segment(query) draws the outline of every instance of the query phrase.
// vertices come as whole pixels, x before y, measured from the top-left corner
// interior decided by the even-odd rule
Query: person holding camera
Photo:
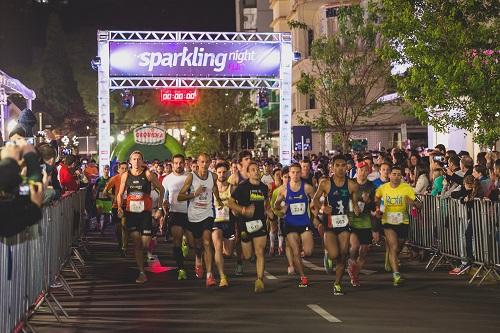
[[[45,173],[42,183],[42,176],[39,165],[38,156],[33,146],[28,143],[24,136],[25,132],[20,126],[11,133],[9,142],[2,149],[0,153],[0,216],[2,216],[2,221],[0,224],[0,236],[5,237],[13,236],[21,232],[27,227],[37,223],[42,217],[41,209],[43,202],[44,192],[47,182],[47,178]]]

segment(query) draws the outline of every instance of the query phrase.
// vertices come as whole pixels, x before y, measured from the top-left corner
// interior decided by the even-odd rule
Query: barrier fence
[[[80,242],[84,226],[83,220],[85,204],[85,192],[81,191],[69,195],[42,210],[42,220],[37,224],[29,228],[24,232],[9,238],[0,238],[0,332],[16,332],[23,331],[27,328],[34,331],[27,321],[30,317],[42,304],[46,305],[59,321],[61,313],[67,316],[67,314],[51,292],[51,284],[60,283],[72,296],[72,290],[60,273],[64,270],[70,270],[80,277],[80,272],[74,261],[79,260],[79,265],[84,265],[83,259],[77,247],[84,245]]]
[[[411,246],[429,251],[433,254],[425,268],[434,270],[441,263],[456,259],[465,262],[470,261],[479,267],[469,281],[471,284],[482,272],[482,279],[478,282],[480,284],[490,275],[497,279],[500,277],[497,271],[500,267],[500,203],[494,203],[490,201],[477,199],[467,205],[455,199],[434,197],[426,195],[419,197],[423,205],[416,215],[410,217],[409,241]],[[469,243],[469,249],[472,253],[472,258],[467,257],[467,233],[471,234],[472,239]]]

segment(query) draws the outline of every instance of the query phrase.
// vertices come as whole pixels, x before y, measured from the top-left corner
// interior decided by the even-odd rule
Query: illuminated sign
[[[231,41],[172,41],[150,42],[142,41],[140,42],[109,42],[110,58],[110,77],[132,77],[136,76],[159,77],[279,77],[281,55],[279,42]]]
[[[145,145],[159,145],[164,144],[166,136],[166,132],[160,128],[148,126],[137,128],[134,131],[134,139],[135,143]]]
[[[161,92],[161,102],[169,103],[170,102],[195,102],[197,98],[198,94],[196,89],[162,89]]]

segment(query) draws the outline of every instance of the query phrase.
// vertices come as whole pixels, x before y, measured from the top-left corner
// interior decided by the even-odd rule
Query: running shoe
[[[178,274],[178,280],[186,280],[187,278],[187,274],[185,270],[183,269],[179,269]]]
[[[187,256],[189,252],[189,248],[187,244],[186,239],[187,238],[183,237],[181,248],[183,256],[185,257]]]
[[[333,263],[333,261],[329,258],[327,253],[325,251],[324,256],[324,268],[326,273],[329,274],[334,270]]]
[[[289,266],[287,270],[288,271],[288,275],[295,275],[295,271],[293,266]]]
[[[148,281],[148,279],[145,273],[144,272],[140,272],[138,278],[136,279],[136,283],[141,284],[143,284]]]
[[[206,284],[207,289],[208,287],[212,287],[217,285],[215,278],[214,279],[213,275],[208,276],[208,275],[207,273]]]
[[[243,265],[241,264],[237,264],[235,272],[236,277],[237,276],[243,276]]]
[[[300,278],[299,287],[301,288],[308,287],[309,285],[307,277],[303,276],[301,277]]]
[[[223,277],[222,275],[220,279],[219,286],[221,288],[228,287],[229,285],[227,278],[224,274]]]
[[[341,284],[339,283],[334,283],[333,286],[333,292],[335,296],[340,296],[344,295]]]
[[[399,273],[394,273],[393,276],[393,286],[397,286],[396,287],[401,285],[404,281],[404,279],[402,279]]]
[[[458,275],[460,271],[460,267],[462,266],[459,266],[454,268],[447,273],[450,275]]]
[[[387,272],[391,272],[392,270],[392,268],[390,264],[389,255],[389,253],[386,249],[385,256],[385,271]]]
[[[203,266],[201,265],[196,265],[195,268],[195,272],[196,276],[198,279],[202,279],[203,277]]]
[[[257,279],[255,282],[255,287],[254,289],[255,293],[260,293],[264,292],[264,284],[262,279]]]

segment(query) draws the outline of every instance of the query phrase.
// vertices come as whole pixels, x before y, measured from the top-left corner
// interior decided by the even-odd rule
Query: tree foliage
[[[52,124],[79,132],[79,130],[83,129],[86,125],[90,125],[90,118],[86,112],[82,99],[78,91],[76,82],[73,76],[73,71],[65,47],[65,35],[59,18],[57,14],[53,13],[50,17],[47,29],[45,51],[44,49],[41,72],[42,85],[39,98],[45,112],[50,118]]]
[[[385,58],[397,64],[410,64],[405,74],[396,77],[398,92],[406,101],[410,102],[415,116],[423,122],[431,124],[441,131],[446,131],[450,125],[474,132],[477,143],[490,144],[500,139],[500,82],[498,76],[498,62],[500,53],[499,1],[492,0],[382,0],[379,10],[381,21],[381,33],[391,42],[384,52]]]
[[[252,131],[258,128],[260,124],[256,109],[250,99],[250,95],[249,91],[232,90],[204,90],[200,92],[200,98],[198,103],[192,106],[186,126],[186,130],[189,135],[186,150],[189,155],[195,156],[201,152],[212,154],[222,151],[220,139],[221,134],[225,134],[242,131]]]
[[[307,112],[304,117],[298,116],[299,122],[312,126],[323,132],[327,130],[332,130],[341,136],[343,149],[347,149],[349,138],[356,124],[360,117],[369,115],[382,106],[377,100],[386,93],[390,70],[389,63],[383,60],[378,53],[380,41],[377,35],[374,15],[365,10],[360,6],[340,7],[338,18],[338,28],[336,32],[327,38],[323,37],[312,41],[311,54],[312,71],[308,73],[303,72],[296,86],[299,92],[305,94],[313,94],[320,105],[319,116],[310,119]],[[297,23],[293,25],[302,28]]]

